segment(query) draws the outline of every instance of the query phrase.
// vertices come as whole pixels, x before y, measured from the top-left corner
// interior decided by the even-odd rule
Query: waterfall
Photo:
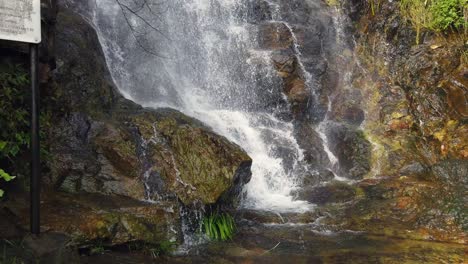
[[[313,206],[305,201],[294,200],[292,193],[298,186],[300,173],[308,170],[303,153],[294,136],[294,126],[290,117],[288,101],[282,91],[282,83],[270,61],[269,52],[258,49],[258,25],[248,22],[252,19],[250,10],[252,1],[246,0],[181,0],[159,1],[127,0],[91,0],[86,4],[68,0],[68,4],[87,16],[97,30],[113,79],[124,96],[146,107],[167,107],[174,108],[205,123],[215,131],[241,146],[253,159],[251,182],[246,187],[242,205],[247,208],[279,211],[307,211]]]

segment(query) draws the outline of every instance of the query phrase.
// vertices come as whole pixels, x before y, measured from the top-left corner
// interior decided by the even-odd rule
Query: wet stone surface
[[[150,263],[154,262],[161,263],[445,263],[463,263],[464,257],[464,246],[457,244],[445,244],[441,243],[394,239],[349,232],[336,233],[323,231],[322,232],[314,231],[312,227],[308,225],[291,226],[283,225],[273,226],[244,227],[233,241],[224,243],[212,243],[193,248],[187,256],[173,256],[154,259],[147,255],[135,253],[134,254],[106,253],[96,256],[82,258],[82,263]]]

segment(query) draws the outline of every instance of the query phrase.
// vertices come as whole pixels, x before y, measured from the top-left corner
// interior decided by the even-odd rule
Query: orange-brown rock
[[[293,37],[289,28],[287,25],[281,22],[268,22],[270,23],[265,23],[260,26],[259,33],[259,43],[260,47],[264,49],[275,50],[287,49],[293,45]]]

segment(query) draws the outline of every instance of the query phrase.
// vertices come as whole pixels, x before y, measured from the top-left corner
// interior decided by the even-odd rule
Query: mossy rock
[[[233,188],[240,187],[236,184],[243,185],[251,179],[249,169],[252,162],[251,158],[238,146],[230,142],[225,138],[217,135],[199,122],[173,110],[165,109],[154,113],[147,112],[134,116],[132,120],[143,138],[147,143],[147,151],[151,159],[153,175],[160,175],[164,180],[167,191],[174,192],[185,205],[189,205],[199,202],[206,204],[215,204],[220,197]]]

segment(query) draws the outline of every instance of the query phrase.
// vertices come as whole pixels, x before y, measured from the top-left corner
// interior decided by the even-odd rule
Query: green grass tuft
[[[236,229],[235,222],[232,216],[226,213],[212,213],[204,217],[202,221],[202,230],[209,238],[213,240],[222,241],[231,240],[233,237]]]

